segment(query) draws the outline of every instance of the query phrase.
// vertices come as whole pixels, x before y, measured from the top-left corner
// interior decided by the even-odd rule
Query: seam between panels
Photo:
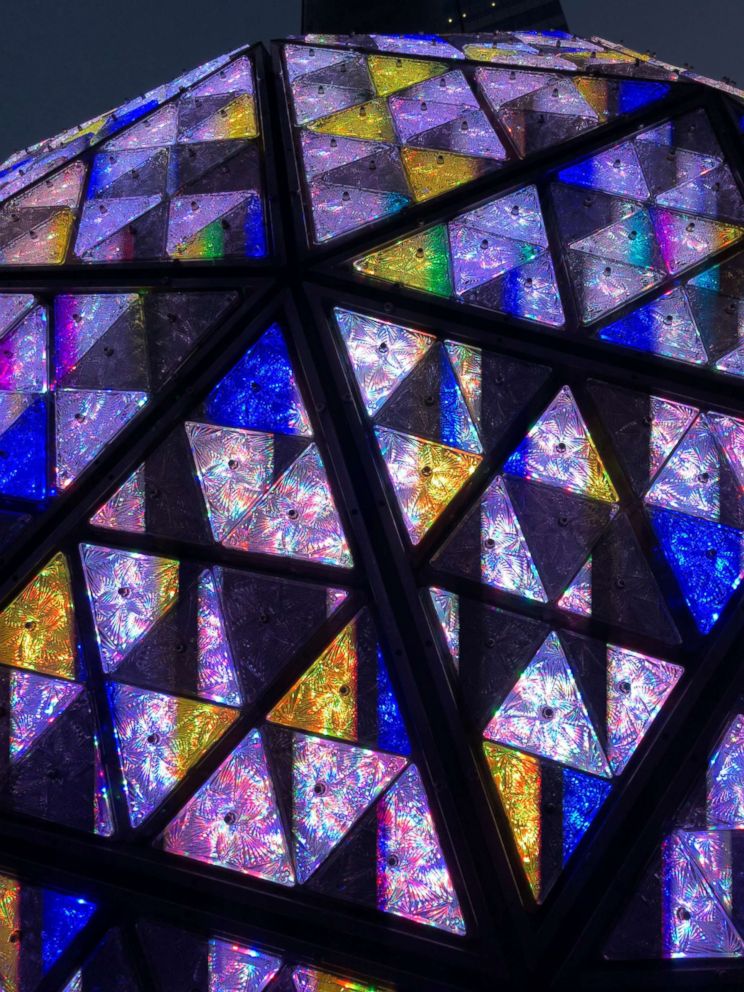
[[[675,977],[684,988],[691,975],[686,969],[674,973],[675,961],[636,959],[601,962],[602,948],[622,914],[627,911],[648,864],[664,837],[664,827],[677,812],[694,782],[705,778],[709,753],[732,702],[744,687],[740,656],[740,645],[744,630],[744,604],[739,603],[736,613],[703,660],[697,681],[677,703],[669,720],[677,725],[664,733],[669,742],[646,776],[642,793],[627,819],[623,837],[631,839],[616,852],[607,885],[599,891],[596,903],[579,917],[578,928],[565,922],[561,928],[556,927],[554,940],[570,942],[569,951],[557,976],[559,987],[571,987],[585,973],[601,975],[602,988],[627,988],[632,976],[654,971],[659,975],[659,987],[675,987]],[[715,963],[716,970],[737,965],[735,960]],[[698,966],[710,968],[703,958]]]
[[[294,178],[285,190],[283,202],[290,267],[287,272],[300,322],[305,334],[296,336],[296,346],[301,350],[307,372],[313,371],[309,385],[311,394],[315,395],[315,412],[328,446],[336,478],[352,499],[350,524],[363,554],[366,577],[370,585],[378,619],[388,635],[388,662],[402,692],[400,697],[423,751],[422,757],[430,753],[427,741],[429,728],[421,723],[420,706],[414,706],[416,687],[401,677],[403,652],[397,630],[391,628],[385,593],[377,569],[377,557],[373,552],[367,533],[367,514],[364,500],[354,488],[349,470],[349,449],[339,444],[338,423],[330,414],[337,412],[337,398],[333,382],[326,374],[325,360],[313,333],[313,320],[305,302],[301,279],[302,258],[305,235],[297,150],[283,86],[279,46],[273,47],[274,83],[270,96],[274,103],[273,119],[280,138],[275,143],[283,152],[284,174]],[[458,895],[470,903],[471,931],[473,906],[477,883],[471,869],[468,886],[456,885]],[[436,798],[441,809],[446,782],[433,774],[427,758],[425,772],[437,795],[429,797],[430,801]],[[458,843],[451,837],[450,817],[440,818],[439,832],[450,854],[459,849]],[[478,909],[476,931],[482,927],[484,913]],[[448,862],[453,865],[453,857],[447,857]]]
[[[620,849],[612,847],[613,836],[616,841],[626,820],[637,824],[644,809],[657,809],[660,786],[664,785],[664,769],[676,766],[680,753],[684,753],[684,734],[690,712],[706,713],[705,704],[696,702],[696,695],[707,685],[709,694],[715,692],[711,682],[719,669],[730,667],[734,660],[731,654],[726,658],[728,646],[740,630],[744,611],[739,603],[727,626],[708,641],[698,639],[694,652],[684,659],[687,675],[683,693],[660,727],[652,728],[647,754],[639,767],[624,783],[616,798],[613,830],[607,823],[594,840],[594,847],[583,853],[583,863],[578,863],[541,913],[537,946],[542,948],[545,979],[553,972],[554,961],[570,948],[574,932],[576,908],[580,919],[591,913],[596,899],[608,896],[601,882],[595,885],[594,872],[599,868],[598,878],[610,880],[619,871]],[[392,567],[410,578],[404,555],[399,553],[400,543],[391,505],[385,498],[374,454],[367,450],[366,430],[352,395],[357,390],[345,371],[330,323],[318,298],[348,305],[350,294],[336,298],[331,290],[310,286],[317,327],[321,327],[327,360],[335,375],[348,422],[353,425],[354,443],[357,449],[366,451],[368,466],[367,476],[378,499],[378,506],[387,506],[387,511],[374,510],[383,517],[383,528],[395,562]],[[433,305],[427,308],[425,327],[441,330],[448,318]],[[396,311],[391,315],[386,306],[384,318],[408,321],[414,326],[421,326],[411,305],[403,317]],[[381,301],[365,298],[361,309],[381,315]],[[606,632],[588,630],[589,635],[606,642]],[[487,347],[495,344],[480,336],[477,344]],[[608,449],[607,438],[600,437],[602,453]],[[703,651],[703,663],[689,664]],[[414,594],[398,612],[410,609],[409,602],[416,598]],[[549,382],[540,393],[543,397],[552,388]],[[474,505],[471,487],[468,505]],[[418,633],[427,629],[417,625]],[[419,600],[414,607],[417,611],[421,605]]]
[[[271,287],[262,287],[257,296],[240,301],[221,320],[204,347],[189,357],[185,366],[162,389],[155,393],[143,412],[104,449],[94,471],[86,472],[74,492],[63,496],[44,513],[12,552],[3,557],[3,569],[12,573],[0,585],[0,600],[5,600],[21,581],[33,571],[73,527],[80,523],[93,511],[105,492],[124,480],[143,458],[145,452],[155,447],[187,410],[200,383],[211,376],[212,372],[234,348],[231,339],[235,332],[253,321],[255,312],[266,307],[266,297]]]
[[[322,920],[320,931],[316,931],[315,940],[319,946],[342,946],[344,932],[354,931],[362,920],[370,932],[369,955],[372,960],[381,960],[383,945],[393,939],[395,924],[365,917],[364,911],[355,911],[354,907],[325,908],[323,899],[310,893],[293,893],[291,900],[279,894],[261,891],[261,882],[255,887],[249,883],[250,892],[245,891],[243,905],[252,905],[267,916],[266,903],[274,913],[276,932],[285,936],[300,922],[312,926],[314,917]],[[169,879],[175,887],[186,884],[197,886],[200,872],[193,867],[168,865],[161,855],[138,846],[117,850],[112,845],[98,844],[89,839],[78,843],[79,860],[72,859],[83,875],[95,865],[95,873],[107,874],[109,864],[114,868],[114,884],[133,886],[145,900],[151,891],[148,875],[164,881]],[[152,450],[192,406],[195,396],[217,377],[220,370],[224,371],[275,315],[285,311],[286,303],[273,301],[253,319],[227,351],[220,354],[184,393],[172,411],[170,420],[143,443],[147,451]],[[452,939],[448,944],[440,939],[436,942],[422,934],[407,934],[403,926],[394,938],[402,953],[419,962],[420,974],[424,975],[438,967],[455,978],[460,970],[473,968],[474,959],[470,943],[458,946]],[[158,822],[166,820],[166,805],[172,809],[176,804],[176,796],[184,797],[200,785],[238,741],[246,729],[256,721],[260,711],[255,707],[244,714],[223,737],[218,745],[200,762],[181,789],[175,790],[158,815]],[[72,542],[67,551],[76,559],[72,569],[79,596],[85,597],[75,538],[81,522],[79,513],[75,519],[67,519],[66,539],[55,533],[55,544]],[[228,882],[209,878],[208,874],[201,881],[200,891],[211,894],[211,900],[218,900]],[[38,860],[45,860],[56,832],[52,827],[36,829],[39,839],[36,851],[43,847],[46,853]],[[96,644],[85,603],[81,607],[87,643]],[[90,685],[102,702],[99,707],[106,711],[103,681],[100,677]],[[120,538],[111,543],[118,546],[139,547],[138,538]],[[125,831],[122,840],[145,838],[145,833]],[[120,802],[120,821],[129,822],[126,810]],[[142,455],[138,449],[129,455],[133,465]],[[115,751],[109,720],[108,734],[111,754]],[[339,613],[334,622],[334,629],[339,626],[346,613]],[[290,330],[297,348],[296,327],[286,327]],[[318,396],[311,382],[307,382],[311,396]],[[316,647],[328,638],[318,633]],[[13,837],[14,827],[8,823],[7,835]],[[307,659],[301,669],[293,670],[295,675],[307,668]],[[354,605],[353,599],[345,609],[349,614]],[[188,544],[177,544],[178,550],[182,547],[189,553]],[[249,559],[242,563],[249,569],[252,563]],[[303,379],[307,379],[309,370],[305,367]],[[236,891],[234,882],[230,888],[234,895]],[[331,941],[326,940],[328,934],[334,934]],[[150,824],[149,833],[157,829]],[[84,527],[83,535],[91,533]],[[117,761],[110,767],[119,768]]]
[[[367,565],[377,610],[392,633],[393,658],[407,699],[417,696],[421,701],[412,717],[418,724],[424,750],[432,754],[434,787],[449,804],[444,817],[451,831],[462,836],[453,838],[454,847],[463,846],[475,861],[480,887],[485,890],[485,899],[476,910],[483,935],[485,955],[492,956],[501,945],[504,933],[513,927],[519,935],[520,947],[525,940],[519,928],[521,913],[513,902],[514,917],[505,915],[510,867],[502,855],[496,869],[489,859],[485,866],[479,855],[498,839],[472,817],[474,791],[478,797],[474,809],[478,820],[488,815],[483,807],[479,771],[470,757],[468,744],[463,738],[458,718],[444,684],[445,676],[420,603],[411,570],[399,550],[397,536],[391,533],[385,514],[379,510],[380,494],[372,479],[369,450],[363,432],[357,429],[354,404],[322,315],[314,305],[311,310],[306,302],[307,322],[313,321],[307,339],[314,351],[316,368],[322,372],[340,450],[351,485],[355,490],[369,536],[370,561]],[[472,884],[473,869],[470,865],[465,890]],[[508,957],[511,948],[501,952]]]
[[[447,788],[445,781],[433,774],[429,759],[428,726],[421,723],[420,706],[414,706],[416,687],[401,677],[403,652],[397,630],[391,627],[385,594],[378,571],[377,559],[367,533],[365,502],[355,490],[349,470],[349,450],[340,444],[335,417],[337,397],[332,379],[326,374],[325,361],[315,336],[313,320],[305,301],[302,280],[303,253],[300,247],[305,237],[299,170],[288,108],[285,98],[278,46],[273,46],[274,84],[269,93],[275,130],[275,146],[280,152],[283,174],[294,178],[280,191],[288,254],[287,280],[296,313],[289,315],[290,324],[300,325],[293,336],[313,404],[315,416],[330,456],[332,473],[344,494],[352,532],[362,553],[365,578],[370,587],[374,606],[384,637],[387,629],[387,661],[400,688],[399,696],[419,743],[425,766],[424,771],[436,794],[428,797],[441,808]],[[457,851],[459,863],[462,856],[455,838],[451,838],[450,817],[439,817],[439,834],[445,845],[448,863],[457,870],[451,854]],[[471,905],[469,930],[473,930],[473,910],[479,885],[471,868],[468,885],[456,884],[457,895]],[[476,934],[466,939],[472,944],[483,924],[483,912],[478,908]]]

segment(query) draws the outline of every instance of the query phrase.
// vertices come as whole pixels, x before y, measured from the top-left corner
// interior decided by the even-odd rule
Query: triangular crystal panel
[[[34,746],[38,739],[65,711],[82,691],[82,686],[70,682],[38,675],[33,672],[16,670],[9,673],[8,691],[10,708],[9,731],[10,762],[16,762],[23,758],[27,751]]]
[[[83,544],[80,548],[104,671],[111,672],[116,669],[134,645],[158,621],[178,595],[178,561]]]
[[[609,644],[607,663],[607,755],[613,772],[616,776],[622,772],[683,673],[682,667],[624,649]]]
[[[513,746],[583,771],[606,777],[610,776],[609,766],[558,637],[552,633],[529,664],[502,705],[495,713],[484,732],[488,740]]]
[[[365,811],[407,764],[404,758],[379,752],[375,752],[344,743],[329,741],[297,733],[293,739],[293,835],[295,839],[295,859],[299,881],[304,882],[342,839]]]
[[[481,460],[482,456],[377,426],[375,433],[410,539],[414,544],[419,542],[474,472]]]
[[[90,521],[94,526],[133,533],[144,533],[146,529],[146,503],[144,466],[139,466],[95,513]]]
[[[617,501],[617,495],[569,387],[564,386],[505,464],[505,472],[562,488],[573,492],[609,502]]]
[[[222,542],[227,546],[254,553],[283,556],[319,562],[344,568],[352,568],[353,560],[331,490],[320,453],[313,443],[247,512]]]
[[[189,770],[224,733],[235,719],[237,711],[210,704],[135,688],[121,683],[109,683],[108,692],[130,820],[135,828],[147,819],[184,777]]]
[[[421,360],[433,343],[433,337],[413,329],[336,307],[334,313],[335,319],[344,341],[368,414],[374,415],[413,368]]]
[[[377,891],[378,906],[388,912],[456,934],[466,933],[465,921],[451,881],[418,770],[411,766],[384,796],[378,806]]]
[[[162,841],[165,849],[173,853],[286,885],[294,885],[294,874],[276,802],[261,735],[258,730],[253,730],[197,792],[165,830]]]
[[[28,584],[0,614],[0,648],[4,662],[43,674],[70,679],[76,678],[77,659],[71,582],[65,555],[57,554],[44,566]]]

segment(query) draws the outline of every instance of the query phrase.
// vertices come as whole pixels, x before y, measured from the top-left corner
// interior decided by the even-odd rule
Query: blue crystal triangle
[[[379,747],[402,755],[410,755],[411,747],[396,695],[390,679],[379,644],[377,650],[378,659],[377,672],[377,703],[378,727],[377,742]]]
[[[46,890],[43,896],[42,923],[42,957],[44,973],[50,968],[90,920],[96,908],[95,904],[77,896]]]
[[[0,437],[0,448],[7,456],[0,459],[0,493],[5,496],[14,496],[34,500],[42,500],[48,495],[46,470],[47,452],[47,417],[45,400],[39,398],[25,409]]]
[[[668,510],[650,510],[651,519],[662,548],[673,570],[698,628],[704,635],[710,632],[744,576],[744,532],[720,523]]]
[[[304,404],[297,383],[285,340],[278,326],[273,324],[246,353],[209,394],[205,403],[207,416],[222,426],[309,436],[311,431]]]
[[[565,866],[583,836],[589,828],[612,788],[611,782],[591,776],[569,768],[563,768],[563,865]]]

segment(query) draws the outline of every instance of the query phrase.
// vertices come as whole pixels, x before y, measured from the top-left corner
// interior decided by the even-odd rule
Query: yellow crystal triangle
[[[594,110],[602,117],[606,117],[610,97],[614,90],[614,81],[608,78],[601,78],[581,77],[572,81],[581,95]]]
[[[267,716],[269,721],[302,730],[350,741],[357,740],[357,676],[356,621],[351,621],[287,693]]]
[[[18,992],[19,974],[20,942],[18,938],[20,933],[20,886],[18,882],[3,874],[0,878],[0,986],[4,992]]]
[[[309,129],[317,132],[361,139],[384,141],[395,141],[396,137],[387,104],[384,99],[374,99],[365,103],[342,110],[317,120],[308,125]]]
[[[72,596],[69,571],[64,555],[59,553],[44,566],[11,603],[0,614],[0,656],[3,662],[26,669],[63,678],[74,679],[76,655],[74,645]]]
[[[238,94],[225,106],[211,116],[205,124],[197,127],[196,131],[204,131],[203,140],[223,140],[243,138],[256,138],[259,134],[255,104],[253,98],[248,94]]]
[[[509,822],[518,853],[535,899],[540,899],[541,793],[541,771],[539,761],[532,756],[485,741],[484,750],[490,772]]]
[[[419,542],[480,464],[483,456],[378,426],[375,432],[412,543]]]
[[[450,273],[448,232],[445,225],[436,225],[384,248],[354,260],[354,266],[357,271],[369,276],[445,297],[452,296],[452,283]]]
[[[482,175],[490,168],[486,160],[450,152],[419,148],[404,147],[401,151],[401,156],[415,200],[419,202],[428,200],[468,183]]]
[[[171,697],[174,723],[173,732],[170,744],[179,781],[188,771],[222,736],[238,716],[238,710],[179,697]]]
[[[51,217],[34,227],[34,236],[26,235],[17,238],[0,251],[0,261],[4,264],[61,264],[65,258],[72,229],[77,215],[70,209],[65,207],[57,210]]]
[[[394,56],[380,55],[370,55],[368,59],[368,68],[377,93],[381,96],[385,96],[431,78],[441,75],[447,71],[447,66],[439,63],[415,59],[407,59]]]

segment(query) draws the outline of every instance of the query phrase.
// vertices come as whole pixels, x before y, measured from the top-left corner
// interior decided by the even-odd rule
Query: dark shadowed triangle
[[[563,592],[614,515],[614,506],[606,502],[586,498],[549,486],[516,478],[508,478],[506,483],[514,508],[549,598],[553,599]]]

